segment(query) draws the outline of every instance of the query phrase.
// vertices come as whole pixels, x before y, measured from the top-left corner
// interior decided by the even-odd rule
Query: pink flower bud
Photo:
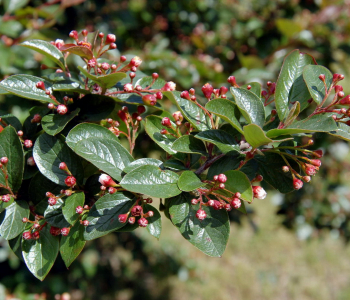
[[[174,82],[170,81],[168,82],[163,86],[162,90],[165,91],[175,91],[176,88],[176,84]]]
[[[199,201],[199,200],[194,198],[194,199],[191,200],[191,204],[194,205],[196,205]]]
[[[288,166],[283,166],[282,169],[282,171],[286,173],[290,171],[288,170],[290,170]]]
[[[301,179],[294,178],[293,182],[293,186],[295,190],[298,190],[302,188],[303,186],[303,181],[299,180]]]
[[[2,157],[0,160],[0,162],[4,165],[6,165],[8,162],[8,158],[6,157]]]
[[[139,226],[142,227],[147,227],[148,223],[148,220],[145,218],[140,218],[138,221]]]
[[[136,68],[140,66],[142,62],[141,58],[137,56],[133,57],[135,58],[132,58],[129,64],[130,67],[136,67]]]
[[[68,168],[65,162],[61,162],[59,165],[59,169],[61,170],[68,171]]]
[[[154,106],[157,102],[157,100],[155,96],[151,94],[147,94],[142,97],[142,100],[145,105]]]
[[[29,157],[27,160],[27,165],[32,166],[32,167],[36,165],[35,161],[33,157]]]
[[[110,66],[108,63],[104,62],[105,63],[102,63],[101,67],[103,70],[107,70],[111,67]]]
[[[64,236],[68,236],[69,232],[70,232],[70,228],[64,227],[66,228],[62,228],[61,230],[61,234]]]
[[[73,187],[76,183],[76,178],[73,176],[67,176],[65,180],[65,184],[70,187]]]
[[[311,181],[311,177],[309,176],[303,176],[303,180],[308,183],[309,182]]]
[[[65,115],[68,111],[68,109],[66,105],[62,104],[61,104],[57,106],[57,113],[61,115]]]
[[[99,176],[99,180],[100,184],[106,187],[116,187],[117,185],[109,175],[105,174],[102,174]]]
[[[241,206],[241,200],[238,198],[233,198],[233,200],[231,202],[231,206],[236,209],[240,208]]]
[[[201,89],[205,97],[205,98],[210,99],[210,98],[212,94],[214,89],[213,90],[213,86],[208,83],[207,83],[201,88],[203,89]]]
[[[120,214],[118,217],[118,221],[121,223],[125,223],[126,222],[128,218],[128,214]]]
[[[165,129],[161,129],[160,132],[160,134],[164,135],[168,134],[168,131]]]
[[[134,90],[132,89],[134,89],[132,84],[130,83],[126,83],[128,84],[125,84],[123,88],[125,92],[130,92]]]
[[[312,159],[311,158],[310,163],[315,166],[320,167],[322,163],[319,159]]]
[[[233,86],[237,85],[236,82],[235,76],[230,76],[229,78],[228,76],[227,82],[231,84],[231,86]]]
[[[53,197],[51,197],[48,199],[48,203],[51,207],[52,206],[56,205],[57,201],[57,199]]]
[[[164,117],[161,122],[162,125],[166,127],[171,128],[172,126],[170,119],[168,117]]]
[[[89,221],[88,220],[84,220],[82,223],[82,225],[86,227],[87,226],[89,225]]]
[[[83,208],[82,206],[77,206],[76,209],[76,213],[78,214],[82,214],[84,209]]]
[[[27,148],[31,148],[33,146],[33,142],[32,141],[27,139],[28,140],[24,140],[24,146]]]
[[[117,189],[113,187],[109,187],[108,189],[108,193],[111,194],[113,194],[117,192]]]
[[[11,198],[10,197],[7,193],[6,195],[2,195],[1,198],[2,201],[6,203],[10,201]]]
[[[183,118],[183,116],[181,112],[179,111],[177,111],[172,114],[174,115],[172,115],[175,121],[179,121],[182,122]]]
[[[114,43],[116,40],[116,36],[113,34],[108,34],[106,37],[106,44]]]
[[[56,39],[55,44],[55,46],[59,49],[65,44],[63,40],[61,39]]]
[[[114,43],[112,43],[109,45],[109,49],[116,49],[117,47],[118,46]]]
[[[135,223],[136,220],[135,217],[130,217],[128,220],[129,224],[131,224],[131,225]]]
[[[31,122],[32,123],[40,123],[42,118],[40,114],[35,114],[32,119]]]
[[[159,93],[158,91],[155,95],[158,100],[162,100],[163,98],[163,93],[159,91]]]
[[[317,169],[315,168],[318,168],[314,166],[309,164],[306,164],[305,173],[310,176],[312,176],[316,174],[317,173]]]
[[[32,239],[32,235],[30,231],[23,232],[23,236],[22,234],[23,239],[28,240]]]
[[[215,210],[219,210],[223,208],[223,206],[221,202],[217,200],[214,200],[214,203],[213,207]]]
[[[227,180],[227,178],[225,174],[220,174],[219,173],[218,178],[217,180],[221,183],[225,183]]]
[[[138,205],[135,205],[131,210],[132,217],[133,216],[141,216],[141,215],[143,212],[142,206]]]
[[[36,88],[40,89],[44,91],[46,90],[45,85],[43,81],[40,81],[36,83]]]
[[[204,210],[200,209],[198,210],[197,210],[196,214],[196,218],[200,220],[204,220],[207,216],[206,212]]]
[[[320,74],[319,77],[319,78],[321,81],[325,81],[325,75],[324,74]]]
[[[188,100],[192,100],[190,99],[190,95],[188,91],[183,91],[182,93],[181,91],[180,97]]]
[[[266,191],[260,186],[252,186],[254,197],[258,199],[265,199],[267,195]]]
[[[69,34],[69,38],[70,37],[76,40],[78,39],[78,32],[76,30],[72,30]]]

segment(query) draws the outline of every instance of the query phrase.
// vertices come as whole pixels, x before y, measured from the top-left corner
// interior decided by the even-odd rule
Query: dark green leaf
[[[252,92],[245,89],[231,87],[230,90],[234,98],[236,104],[239,108],[242,114],[248,123],[252,123],[257,125],[263,127],[265,120],[265,111],[264,106],[262,102],[259,97]]]
[[[163,162],[157,159],[149,158],[142,158],[132,162],[126,167],[125,167],[123,171],[124,173],[128,173],[133,170],[141,166],[147,165],[151,165],[162,168]]]
[[[77,257],[85,246],[86,242],[84,239],[84,235],[85,229],[83,225],[82,225],[78,222],[76,222],[74,226],[70,229],[68,236],[62,236],[60,244],[60,253],[63,260],[67,268],[71,265],[71,264]]]
[[[43,90],[36,88],[36,84],[40,81],[44,81],[46,89],[51,90],[52,83],[46,81],[41,78],[30,75],[21,75],[13,75],[8,77],[0,82],[0,88],[1,88],[17,96],[33,100],[49,103],[55,103]]]
[[[35,143],[33,152],[35,161],[38,167],[40,172],[49,179],[55,183],[60,185],[65,186],[65,181],[67,174],[63,170],[59,169],[59,165],[61,162],[65,162],[68,168],[76,179],[78,183],[82,182],[83,176],[83,168],[80,160],[67,146],[62,140],[54,136],[51,136],[45,133],[44,133],[37,139]]]
[[[77,100],[76,99],[75,104],[81,108],[80,115],[79,113],[81,119],[86,122],[94,122],[99,121],[106,118],[110,116],[116,105],[116,102],[110,97],[94,94],[89,94]]]
[[[254,124],[250,124],[248,125],[243,127],[244,132],[244,136],[246,140],[253,148],[257,148],[263,145],[266,145],[272,142],[272,140],[266,137],[266,135],[264,131],[258,126]]]
[[[166,160],[163,165],[165,168],[169,168],[169,169],[178,171],[181,170],[188,170],[188,169],[184,164],[184,163],[178,160],[174,159],[168,159],[170,160]]]
[[[100,86],[105,89],[107,89],[111,88],[116,85],[116,84],[127,76],[127,74],[122,72],[111,73],[107,75],[97,76],[93,75],[89,73],[83,68],[79,66],[78,69],[87,77]]]
[[[7,157],[8,159],[7,167],[8,183],[13,192],[17,192],[20,187],[22,183],[23,174],[24,170],[24,155],[21,141],[20,141],[16,131],[12,126],[6,126],[0,134],[0,157]],[[1,170],[0,172],[0,185],[6,186],[6,182],[4,174]]]
[[[330,132],[330,134],[337,137],[347,141],[350,141],[350,127],[348,125],[339,122],[338,124],[337,122],[338,127],[337,130]]]
[[[172,222],[179,230],[182,236],[201,251],[210,256],[217,257],[221,257],[226,247],[229,235],[230,227],[227,212],[223,210],[215,210],[211,207],[203,206],[202,208],[207,212],[207,218],[201,221],[196,218],[196,212],[199,208],[199,204],[195,205],[196,206],[191,205],[191,199],[194,197],[187,193],[183,193],[178,196],[171,199],[170,206],[170,214]]]
[[[4,239],[8,240],[12,239],[16,237],[24,231],[25,225],[22,221],[23,218],[29,218],[29,207],[26,201],[19,200],[14,202],[3,211],[0,215],[0,234]]]
[[[29,48],[38,52],[44,55],[55,62],[63,70],[65,70],[65,66],[64,57],[62,53],[57,47],[46,41],[40,40],[28,40],[30,41],[26,41],[19,45]]]
[[[68,227],[70,226],[70,224],[65,218],[63,214],[63,206],[65,202],[65,201],[61,199],[57,199],[57,203],[56,204],[52,206],[48,205],[44,213],[44,216],[46,220],[50,225],[61,228]]]
[[[120,223],[118,219],[119,214],[126,214],[135,202],[135,199],[133,195],[129,193],[115,193],[113,194],[107,194],[99,199],[93,206],[89,212],[87,219],[89,222],[89,226],[86,226],[84,236],[85,240],[92,240],[107,234],[120,228],[126,224],[124,223]]]
[[[226,153],[232,151],[239,151],[239,147],[236,142],[235,138],[226,132],[221,130],[208,130],[199,133],[195,135],[195,137],[204,141],[209,142],[215,145],[224,153]]]
[[[64,216],[65,219],[72,225],[74,225],[77,220],[79,219],[80,215],[76,213],[76,207],[79,206],[84,206],[85,198],[85,194],[82,192],[78,192],[73,194],[65,199],[64,204],[62,208],[62,212]]]
[[[9,245],[11,249],[19,259],[23,262],[24,262],[22,255],[22,244],[21,246],[22,240],[22,235],[18,235],[18,236],[8,241]]]
[[[206,115],[204,114],[203,109],[199,108],[194,102],[184,99],[180,97],[180,92],[175,91],[173,92],[163,92],[164,95],[178,107],[184,117],[191,123],[194,128],[201,131],[211,129],[211,126],[210,121]]]
[[[56,79],[52,86],[52,90],[55,92],[62,92],[75,93],[86,94],[90,93],[90,91],[85,89],[83,83],[78,80],[75,80],[71,78],[61,76],[63,77],[58,80]],[[63,73],[58,73],[61,74],[65,74]]]
[[[10,125],[16,129],[16,131],[22,130],[22,125],[18,118],[11,114],[2,114],[1,112],[0,116],[2,120],[3,121],[8,125]]]
[[[203,142],[191,135],[184,135],[176,140],[172,145],[172,149],[178,152],[187,153],[197,153],[206,156],[208,155],[206,148]]]
[[[310,55],[303,53],[298,50],[294,50],[285,57],[276,85],[275,98],[275,103],[278,115],[280,120],[284,121],[289,112],[288,105],[291,102],[299,101],[302,105],[303,110],[305,104],[307,107],[307,100],[311,98],[303,81],[302,73],[306,65],[315,64],[315,60]]]
[[[218,116],[230,124],[236,129],[240,132],[243,133],[242,127],[241,126],[238,120],[236,119],[235,112],[236,105],[231,101],[226,99],[214,99],[207,103],[205,107],[209,111]]]
[[[72,112],[68,113],[64,115],[56,114],[51,114],[47,115],[42,118],[41,124],[46,133],[50,135],[55,135],[62,131],[68,123],[69,122],[76,116],[77,116],[80,110],[78,107],[77,109]]]
[[[29,186],[29,196],[31,201],[35,204],[37,204],[42,201],[46,201],[47,203],[48,197],[46,196],[46,192],[50,192],[55,195],[59,194],[60,192],[63,188],[63,186],[58,185],[50,180],[40,173],[37,173],[32,179]]]
[[[43,280],[49,272],[53,265],[55,261],[58,254],[59,248],[59,242],[58,238],[50,234],[49,226],[45,226],[40,232],[40,236],[38,240],[22,240],[22,254],[25,262],[28,268],[33,275],[39,279]]]
[[[180,176],[178,182],[178,186],[181,191],[189,192],[206,185],[206,184],[201,181],[200,179],[194,172],[190,171],[184,171]]]
[[[296,102],[292,107],[290,110],[288,115],[285,120],[284,125],[286,127],[290,126],[296,119],[298,116],[300,112],[300,103],[298,102]]]
[[[177,186],[177,184],[179,177],[176,173],[166,170],[162,170],[158,167],[154,166],[142,166],[126,174],[120,183],[122,187],[128,190],[136,193],[145,194],[152,197],[165,198],[172,197],[177,195],[181,193]]]
[[[153,211],[154,215],[151,217],[149,217],[147,218],[148,222],[147,229],[150,234],[158,239],[160,238],[161,231],[162,229],[161,216],[158,210],[154,207],[150,205],[146,204],[145,204],[143,208],[144,208],[144,212],[146,213],[150,211]]]
[[[303,73],[303,77],[308,89],[311,96],[316,103],[319,104],[322,102],[325,96],[325,86],[323,82],[319,79],[319,75],[323,74],[324,76],[325,74],[325,80],[327,87],[328,90],[331,85],[333,80],[333,76],[331,72],[326,68],[322,66],[316,65],[310,65],[306,67],[305,66]]]

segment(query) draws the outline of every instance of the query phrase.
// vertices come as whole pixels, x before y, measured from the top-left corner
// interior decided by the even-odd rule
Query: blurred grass
[[[135,231],[145,242],[145,246],[154,251],[163,251],[182,261],[184,266],[180,270],[177,277],[171,277],[168,282],[172,288],[170,299],[210,300],[215,299],[221,300],[232,299],[242,300],[277,299],[319,300],[340,299],[350,299],[350,248],[339,239],[335,240],[328,235],[307,241],[300,241],[293,232],[280,226],[281,218],[275,214],[276,208],[269,199],[253,201],[256,212],[252,219],[260,229],[255,233],[249,223],[248,219],[244,217],[243,226],[232,224],[229,242],[225,253],[222,258],[210,258],[200,252],[189,243],[184,241],[177,229],[171,225],[169,220],[164,220],[163,224],[164,228],[159,242],[155,239],[151,239],[146,229]]]

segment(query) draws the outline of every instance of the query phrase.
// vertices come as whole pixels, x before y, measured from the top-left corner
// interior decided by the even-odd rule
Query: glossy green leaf
[[[310,94],[314,101],[318,104],[320,104],[323,100],[325,96],[325,86],[323,82],[318,78],[321,74],[325,75],[325,80],[327,87],[328,90],[331,85],[333,80],[333,76],[331,72],[326,68],[322,66],[316,65],[310,65],[306,67],[305,66],[303,73],[303,78],[306,84]]]
[[[294,50],[285,57],[276,85],[275,98],[275,103],[277,112],[280,120],[283,121],[287,116],[289,111],[288,104],[291,102],[299,101],[302,105],[303,110],[307,104],[307,100],[310,99],[310,96],[303,80],[303,76],[302,76],[304,68],[308,65],[316,63],[312,56],[301,52],[298,50]]]
[[[80,110],[78,107],[77,109],[64,115],[56,114],[50,114],[43,117],[41,121],[41,124],[43,128],[46,133],[53,136],[61,132],[70,121],[76,116],[77,116]]]
[[[65,162],[71,172],[76,179],[78,183],[82,182],[83,174],[83,168],[80,160],[72,150],[59,138],[44,133],[39,136],[35,143],[33,152],[33,156],[35,160],[37,166],[42,174],[55,183],[60,185],[65,186],[64,180],[66,179],[67,175],[64,171],[59,169],[59,165],[61,162]]]
[[[22,200],[17,200],[7,207],[5,211],[0,214],[0,236],[7,240],[13,239],[23,232],[25,225],[22,221],[23,218],[29,218],[29,207],[26,201]]]
[[[30,40],[22,43],[20,45],[25,47],[36,51],[44,55],[53,61],[63,70],[65,70],[65,66],[64,57],[62,53],[57,47],[53,45],[49,42],[41,40]]]
[[[141,166],[148,165],[156,166],[157,167],[162,168],[163,164],[163,162],[157,159],[149,158],[140,158],[142,159],[138,159],[132,162],[126,167],[125,167],[123,171],[124,173],[128,173],[133,170]]]
[[[8,183],[13,192],[17,192],[20,187],[22,183],[24,168],[24,155],[22,145],[17,134],[16,130],[11,126],[6,126],[0,134],[0,157],[7,157],[8,159],[7,167]],[[4,174],[1,170],[0,172],[0,186],[6,186],[6,182]]]
[[[160,238],[161,231],[162,229],[161,216],[158,210],[154,207],[150,205],[146,204],[144,206],[144,212],[146,213],[150,211],[153,211],[154,215],[151,217],[149,217],[147,218],[148,222],[147,229],[150,234],[158,239]]]
[[[88,90],[86,90],[84,85],[81,81],[72,79],[72,78],[67,77],[63,77],[59,80],[55,80],[55,81],[52,86],[52,90],[55,92],[64,92],[73,93],[88,94],[91,92]],[[61,74],[65,74],[63,73],[58,73]]]
[[[295,122],[287,128],[283,129],[272,129],[266,133],[267,137],[274,138],[283,135],[288,135],[302,133],[325,132],[334,131],[338,129],[336,123],[332,117],[332,113],[327,113],[325,114],[321,114],[315,115],[310,118]]]
[[[244,132],[244,136],[246,140],[253,148],[257,148],[261,146],[266,145],[272,142],[272,140],[266,137],[266,135],[264,131],[258,126],[254,124],[250,124],[248,125],[243,127]]]
[[[172,145],[172,149],[178,152],[187,153],[197,153],[206,156],[208,155],[206,148],[203,142],[199,140],[192,135],[184,135],[176,140]]]
[[[247,176],[243,173],[244,172],[233,170],[231,170],[224,173],[227,177],[227,181],[225,183],[225,188],[224,193],[226,189],[232,193],[236,193],[237,192],[241,193],[241,197],[240,198],[250,203],[253,199],[253,193],[251,183]]]
[[[79,141],[74,148],[74,152],[88,161],[117,180],[120,181],[122,178],[121,174],[124,169],[128,164],[134,160],[127,150],[117,141],[106,138],[92,137],[87,139]]]
[[[26,5],[29,1],[30,0],[3,0],[4,7],[7,14],[10,14],[18,10]]]
[[[265,111],[264,106],[262,102],[259,97],[252,92],[246,89],[230,87],[232,88],[230,90],[234,98],[236,104],[244,117],[248,123],[252,123],[257,125],[263,127],[265,120]]]
[[[53,182],[47,178],[39,172],[31,179],[29,187],[29,197],[31,201],[35,204],[37,204],[42,201],[46,201],[47,203],[48,197],[46,196],[46,192],[50,192],[55,195],[58,195],[60,192],[65,186],[61,186]]]
[[[194,102],[184,99],[180,97],[180,92],[175,91],[173,92],[162,92],[172,103],[176,105],[181,112],[184,117],[191,123],[194,128],[201,131],[211,129],[210,121],[201,108],[198,107]]]
[[[18,258],[23,262],[24,262],[22,254],[22,235],[18,235],[18,236],[8,241],[8,243],[11,249]]]
[[[14,201],[13,197],[10,197],[10,201],[8,202],[6,202],[0,201],[0,213],[1,213],[14,202]]]
[[[51,90],[52,83],[46,81],[41,78],[30,75],[26,75],[20,74],[22,75],[13,75],[8,77],[0,82],[0,88],[1,88],[15,95],[20,97],[43,102],[50,103],[55,103],[43,90],[36,88],[36,84],[40,81],[44,81],[46,89]]]
[[[70,229],[68,236],[62,236],[60,243],[60,253],[63,260],[67,268],[68,268],[81,252],[85,246],[86,242],[84,238],[85,227],[78,222],[76,222],[74,226]]]
[[[74,225],[77,220],[78,220],[80,216],[76,211],[76,207],[79,206],[84,206],[85,198],[85,194],[82,192],[78,192],[73,194],[65,199],[64,204],[62,208],[62,212],[64,216],[65,219],[72,225]]]
[[[10,125],[16,129],[16,131],[22,130],[22,125],[18,118],[15,116],[11,114],[4,113],[3,115],[1,112],[0,116],[2,120],[2,122],[4,122],[8,125]]]
[[[178,188],[182,191],[189,192],[206,185],[205,183],[200,180],[200,179],[194,172],[190,171],[184,171],[180,176],[178,182]]]
[[[248,85],[250,85],[250,87],[249,91],[252,92],[261,99],[261,95],[262,87],[260,83],[256,82],[252,82],[250,83],[249,83],[245,85],[241,86],[241,88],[243,88],[247,89]]]
[[[88,60],[92,59],[93,58],[93,54],[91,50],[86,47],[73,44],[64,44],[60,49],[60,51],[65,52],[69,52],[69,53],[77,55]]]
[[[210,256],[217,257],[221,257],[226,247],[229,235],[230,229],[229,221],[227,213],[225,210],[215,210],[211,207],[203,206],[202,208],[207,212],[207,218],[201,221],[196,218],[196,212],[199,208],[199,204],[193,206],[191,203],[192,195],[188,193],[183,193],[171,199],[169,212],[173,223],[178,229],[185,239],[187,240],[201,251]]]
[[[291,108],[284,122],[284,126],[287,127],[291,125],[296,119],[298,116],[300,112],[300,103],[298,102],[296,102]]]
[[[59,241],[58,237],[51,235],[50,232],[49,226],[45,226],[40,232],[40,236],[38,240],[22,240],[22,254],[25,262],[28,268],[33,275],[38,279],[43,280],[49,272],[53,265],[55,261],[58,254],[59,248]]]
[[[135,86],[139,85],[143,88],[147,88],[153,81],[153,80],[152,76],[148,76],[141,78],[135,82]],[[161,89],[166,83],[166,81],[160,78],[157,78],[152,86],[152,89]]]
[[[154,166],[142,166],[126,174],[123,179],[120,183],[123,188],[132,192],[143,194],[153,197],[162,198],[166,198],[175,196],[181,193],[181,192],[178,188],[177,184],[179,177],[176,173],[166,170],[162,170],[158,167]]]
[[[63,208],[65,201],[61,199],[57,199],[57,203],[56,204],[52,206],[48,205],[44,213],[44,216],[46,220],[50,225],[61,228],[68,227],[70,226],[70,223],[66,220],[64,215],[63,214]]]
[[[79,66],[78,68],[85,76],[93,81],[103,88],[107,89],[111,88],[117,84],[120,81],[126,77],[127,77],[127,74],[122,72],[111,73],[107,75],[97,76],[93,75],[89,73],[83,68]]]
[[[184,163],[178,160],[174,159],[168,159],[170,160],[166,160],[163,165],[165,168],[169,168],[169,169],[177,171],[184,170],[188,170],[189,168],[184,165]]]
[[[88,94],[81,98],[74,101],[74,103],[81,108],[79,115],[80,119],[85,122],[99,122],[104,119],[110,116],[116,106],[116,102],[110,97],[94,94]]]
[[[336,130],[329,133],[332,135],[347,141],[350,141],[350,127],[348,125],[339,122],[337,125],[338,126]]]
[[[195,138],[208,142],[209,142],[215,145],[224,153],[226,153],[232,151],[239,151],[239,147],[236,142],[235,138],[226,132],[221,130],[208,130],[199,133],[195,135]]]
[[[107,194],[99,199],[93,206],[90,210],[87,219],[89,221],[89,225],[85,228],[84,239],[87,240],[92,240],[107,234],[120,228],[126,224],[124,223],[120,223],[118,219],[118,215],[127,213],[132,206],[136,200],[132,194],[128,193],[116,193],[112,194]]]
[[[236,119],[235,112],[236,105],[231,101],[227,99],[214,99],[209,102],[205,106],[207,110],[214,114],[218,116],[222,119],[230,124],[236,129],[243,134],[242,126],[240,124],[238,120]]]

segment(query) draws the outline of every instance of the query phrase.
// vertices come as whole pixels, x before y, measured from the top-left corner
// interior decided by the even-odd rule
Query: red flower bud
[[[321,81],[325,81],[325,75],[324,74],[320,74],[319,77],[319,78]]]
[[[135,205],[131,210],[132,217],[133,216],[141,216],[141,215],[143,211],[142,206],[138,205]]]
[[[219,174],[218,177],[218,181],[221,183],[225,183],[227,180],[227,178],[225,174]]]
[[[171,128],[172,126],[170,119],[168,117],[164,117],[161,122],[162,125],[166,127]]]
[[[154,80],[158,79],[159,75],[158,73],[154,73],[153,72],[152,77]]]
[[[23,232],[23,236],[22,234],[23,239],[28,240],[32,239],[32,235],[30,231]]]
[[[175,91],[176,88],[176,84],[174,82],[170,81],[166,83],[162,88],[163,91]]]
[[[161,129],[160,132],[160,134],[164,135],[168,134],[168,131],[165,129]]]
[[[117,185],[114,181],[109,175],[105,174],[101,174],[99,177],[99,181],[101,184],[102,185],[106,187],[116,187]]]
[[[50,234],[54,236],[57,236],[61,234],[61,229],[57,227],[51,226],[50,230]]]
[[[200,209],[198,210],[197,210],[196,214],[196,218],[200,220],[204,220],[207,216],[206,212],[204,210]]]
[[[179,111],[177,111],[172,114],[174,115],[172,115],[175,121],[179,121],[182,122],[183,118],[183,116],[181,112]]]
[[[224,95],[228,92],[228,88],[224,86],[223,85],[220,89],[220,95]]]
[[[109,194],[113,194],[116,193],[117,189],[113,187],[109,187],[108,192]]]
[[[5,194],[7,195],[2,195],[1,198],[2,201],[6,203],[10,201],[10,199],[11,199],[9,195]]]
[[[212,85],[211,85],[208,83],[207,83],[201,88],[203,89],[201,89],[205,97],[205,98],[210,99],[210,98],[212,94],[214,89],[213,89]]]
[[[337,93],[341,91],[343,91],[343,87],[339,85],[335,85],[334,87],[335,93]]]
[[[146,110],[147,109],[143,106],[141,105],[137,107],[137,111],[139,115],[143,114]]]
[[[260,186],[252,186],[254,197],[258,199],[265,199],[267,195],[266,191]]]
[[[46,90],[45,85],[43,81],[40,81],[36,83],[36,88],[40,89],[44,91]]]
[[[130,92],[134,90],[132,89],[134,89],[132,84],[130,83],[126,83],[128,84],[125,84],[123,88],[125,92]]]
[[[125,112],[121,110],[119,110],[118,113],[118,115],[122,121],[126,123],[127,121],[127,116]]]
[[[68,111],[68,109],[66,105],[62,104],[61,104],[57,106],[57,113],[61,115],[65,115]]]
[[[69,38],[70,37],[76,40],[78,39],[78,32],[76,30],[72,30],[69,34]]]
[[[6,157],[2,157],[0,160],[0,162],[4,165],[6,165],[8,162],[8,158]]]
[[[137,56],[133,57],[135,58],[132,58],[129,64],[130,67],[136,67],[136,68],[140,66],[142,62],[141,58]]]
[[[231,84],[231,86],[233,86],[237,85],[236,81],[235,76],[230,76],[229,78],[228,76],[227,82]]]
[[[199,201],[199,200],[194,198],[194,199],[191,200],[191,204],[194,205],[196,205]]]
[[[231,206],[236,209],[240,208],[241,206],[241,201],[240,199],[235,197],[231,202]]]
[[[163,93],[159,91],[159,93],[158,91],[155,95],[158,100],[164,99],[163,98]]]
[[[73,176],[67,176],[65,180],[65,184],[70,187],[73,187],[76,183],[76,178]]]
[[[180,97],[188,100],[192,100],[190,99],[190,95],[188,91],[183,91],[182,93],[181,91]]]
[[[317,172],[317,167],[314,166],[309,164],[304,164],[306,165],[305,172],[307,175],[312,176],[316,174]]]
[[[106,37],[106,44],[114,43],[116,40],[116,36],[113,34],[108,34]]]
[[[70,228],[66,227],[61,229],[61,234],[64,236],[68,236],[69,232],[70,232]]]
[[[52,206],[56,205],[57,201],[58,200],[54,197],[50,197],[48,200],[49,205]]]
[[[31,122],[32,123],[40,123],[42,118],[40,114],[35,114],[32,119]]]
[[[138,221],[139,226],[142,227],[147,227],[148,223],[148,220],[145,218],[140,218]]]
[[[135,217],[130,217],[128,220],[129,224],[134,224],[136,220]]]
[[[121,223],[125,223],[126,222],[128,218],[128,214],[120,214],[118,217],[118,221]]]
[[[213,207],[215,210],[219,210],[223,208],[223,206],[221,202],[217,200],[214,200],[214,203]]]
[[[78,214],[82,214],[84,209],[83,208],[82,206],[77,206],[76,209],[76,213]]]
[[[339,102],[339,104],[344,105],[349,105],[350,103],[350,95],[345,96],[343,99],[342,98]]]
[[[39,231],[35,231],[32,235],[32,239],[37,240],[40,238],[40,234]]]
[[[319,158],[323,157],[323,151],[321,150],[315,150],[314,152],[313,150],[313,155]]]
[[[66,171],[68,171],[68,168],[65,162],[61,162],[59,165],[59,169]]]
[[[311,164],[317,167],[320,167],[322,163],[321,162],[319,159],[311,159],[310,162]]]
[[[33,142],[32,141],[27,139],[28,140],[24,140],[24,146],[27,148],[31,148],[33,146]]]
[[[142,97],[143,102],[145,105],[154,106],[157,102],[157,100],[155,96],[151,94],[147,94]]]
[[[302,188],[303,186],[303,181],[299,180],[301,179],[294,178],[293,182],[293,186],[295,190],[298,190]]]

